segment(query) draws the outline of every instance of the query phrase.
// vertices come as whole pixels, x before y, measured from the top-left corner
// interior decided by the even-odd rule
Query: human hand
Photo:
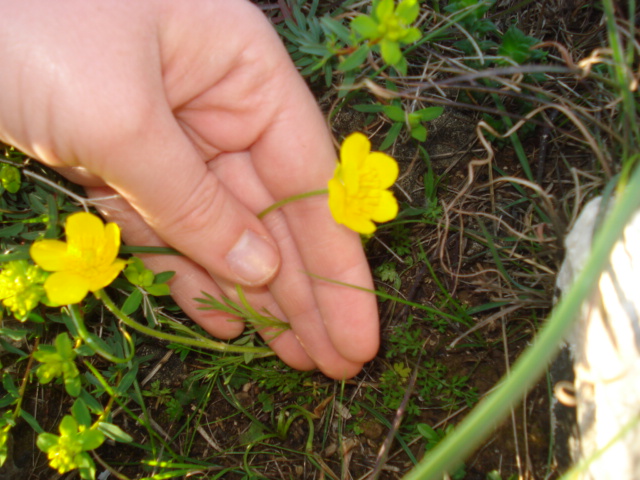
[[[117,192],[119,197],[98,205],[104,216],[120,225],[127,244],[173,246],[185,256],[145,255],[145,263],[155,271],[177,271],[170,288],[176,301],[189,316],[214,336],[232,339],[244,328],[220,312],[200,311],[194,299],[204,292],[235,298],[234,285],[243,285],[248,301],[258,310],[264,308],[293,326],[269,344],[287,364],[298,369],[318,368],[333,378],[351,378],[378,349],[378,315],[373,294],[314,279],[305,272],[368,288],[373,285],[358,235],[333,222],[324,197],[314,197],[289,204],[259,221],[255,215],[275,202],[296,194],[324,188],[335,167],[335,153],[321,113],[270,25],[255,7],[244,1],[212,0],[131,2],[124,0],[105,3],[85,0],[0,0],[0,13],[6,22],[0,34],[0,137],[82,185],[93,198]]]

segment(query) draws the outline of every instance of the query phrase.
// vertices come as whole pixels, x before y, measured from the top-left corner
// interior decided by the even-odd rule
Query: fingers
[[[268,129],[250,150],[256,171],[275,200],[318,189],[326,189],[336,165],[336,158],[327,129],[312,97],[299,77],[295,77],[300,81],[288,85],[281,108]],[[358,235],[335,222],[331,216],[326,197],[313,197],[286,205],[282,209],[305,270],[314,275],[368,289],[373,288],[370,271]],[[344,358],[354,362],[365,362],[374,357],[379,345],[379,326],[375,296],[370,293],[318,279],[312,277],[311,284],[321,317],[334,347]]]
[[[251,305],[256,309],[265,308],[279,318],[289,322],[293,333],[306,352],[325,375],[338,379],[350,378],[362,369],[362,361],[346,358],[336,347],[326,328],[326,319],[323,318],[321,308],[312,288],[312,280],[306,272],[306,268],[299,254],[299,248],[291,234],[291,230],[285,215],[277,211],[265,217],[265,224],[278,245],[282,256],[282,263],[277,277],[266,287],[247,291],[247,297]],[[226,154],[209,163],[211,169],[222,182],[252,211],[259,212],[272,204],[273,200],[254,170],[250,155],[246,153]],[[234,286],[222,281],[217,282],[229,296],[234,296]],[[280,356],[285,352],[275,341],[271,346]]]

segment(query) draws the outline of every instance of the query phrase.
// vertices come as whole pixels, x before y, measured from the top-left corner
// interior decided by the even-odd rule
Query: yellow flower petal
[[[80,251],[91,250],[95,251],[104,241],[104,224],[100,218],[88,212],[79,212],[71,215],[66,219],[65,230],[68,245],[72,249],[79,249]]]
[[[344,225],[356,232],[364,235],[368,235],[374,233],[376,229],[376,225],[370,220],[365,217],[354,215],[349,215],[345,217]]]
[[[104,229],[103,249],[101,250],[100,261],[106,263],[114,262],[118,254],[120,246],[120,228],[114,223],[107,223]]]
[[[366,157],[370,152],[371,144],[367,137],[361,133],[357,132],[346,137],[341,146],[340,153],[341,162],[343,166],[351,168],[354,163],[356,167],[360,167],[364,161]]]
[[[89,291],[95,292],[107,286],[113,282],[126,265],[126,261],[117,258],[114,262],[101,268],[100,270],[91,275],[85,276],[88,286]]]
[[[392,186],[397,179],[399,172],[399,168],[397,162],[390,156],[381,152],[372,152],[366,159],[366,167],[376,171],[379,182],[378,188],[386,189]]]
[[[337,180],[334,178],[328,182],[329,200],[329,207],[332,214],[337,223],[344,224],[345,191],[344,186]]]
[[[67,263],[66,253],[67,251],[67,243],[57,240],[44,239],[42,240],[35,241],[30,248],[30,255],[36,264],[46,271],[55,271],[62,270]]]
[[[396,217],[398,213],[398,203],[391,191],[385,190],[381,192],[378,206],[374,212],[372,212],[371,219],[380,223],[389,221]]]
[[[44,284],[45,291],[50,302],[55,306],[74,304],[83,301],[89,290],[89,283],[85,277],[76,273],[64,271],[65,272],[55,272],[48,277]]]

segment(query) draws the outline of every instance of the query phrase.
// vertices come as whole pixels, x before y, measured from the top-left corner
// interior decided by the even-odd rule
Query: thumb
[[[278,271],[280,258],[276,243],[256,216],[226,189],[224,185],[215,175],[172,116],[163,121],[156,115],[154,125],[145,125],[144,129],[133,129],[136,133],[123,140],[114,148],[113,144],[97,150],[110,153],[94,157],[86,166],[121,195],[143,218],[159,237],[214,275],[245,286],[266,284]]]

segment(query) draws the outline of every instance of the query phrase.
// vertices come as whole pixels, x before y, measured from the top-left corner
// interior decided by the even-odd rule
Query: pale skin
[[[5,23],[0,32],[0,138],[85,187],[90,197],[120,196],[97,205],[106,219],[120,224],[124,241],[132,245],[172,246],[185,256],[146,255],[143,260],[155,271],[176,271],[171,287],[175,300],[191,318],[217,338],[232,338],[240,334],[244,325],[216,312],[198,310],[193,299],[203,292],[234,297],[234,285],[242,284],[251,304],[290,322],[292,328],[269,343],[278,356],[295,369],[318,369],[334,379],[353,377],[378,350],[378,312],[373,294],[314,279],[305,272],[372,289],[371,277],[358,235],[333,222],[324,195],[292,203],[258,221],[256,214],[284,197],[325,188],[336,164],[336,154],[322,115],[271,26],[257,8],[244,0],[148,0],[143,2],[72,0],[0,0],[0,16]]]

